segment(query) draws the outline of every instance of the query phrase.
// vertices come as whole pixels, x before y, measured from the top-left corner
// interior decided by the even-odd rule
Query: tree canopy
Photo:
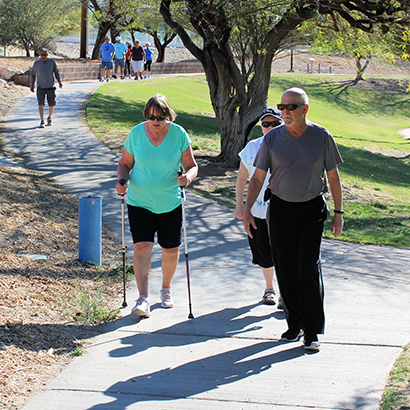
[[[166,22],[179,36],[187,48],[203,65],[208,83],[212,105],[220,128],[221,138],[221,158],[231,165],[238,165],[238,153],[248,141],[252,130],[264,108],[266,108],[272,61],[275,54],[294,31],[303,23],[321,15],[340,18],[352,27],[368,32],[377,27],[384,35],[395,26],[408,24],[410,5],[410,0],[395,1],[363,0],[297,0],[293,1],[279,0],[275,1],[257,0],[161,0],[160,11]],[[238,51],[234,46],[235,42],[242,45],[242,53],[247,55],[247,65],[238,64]],[[194,30],[202,39],[202,46],[195,45],[189,34],[189,30]],[[186,19],[185,15],[189,15],[189,24]]]
[[[405,32],[405,28],[395,27],[384,35],[380,26],[375,26],[369,32],[361,30],[351,26],[347,21],[333,15],[334,16],[321,16],[308,24],[304,29],[312,34],[313,42],[310,48],[312,51],[327,54],[341,54],[355,58],[357,76],[355,82],[364,80],[364,73],[368,65],[373,57],[377,57],[387,63],[395,64],[396,60],[405,58],[403,46],[409,43],[404,39]]]
[[[9,46],[13,45],[25,49],[27,56],[30,56],[30,51],[33,50],[35,55],[38,55],[38,51],[52,40],[68,33],[73,27],[70,13],[73,10],[74,4],[71,0],[22,0],[18,2],[4,0],[0,0],[0,44],[4,46]]]

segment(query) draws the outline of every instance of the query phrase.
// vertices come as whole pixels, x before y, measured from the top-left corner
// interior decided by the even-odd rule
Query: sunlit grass
[[[272,75],[268,98],[268,106],[276,106],[284,90],[293,86],[299,86],[306,90],[310,98],[309,119],[327,128],[335,138],[344,161],[339,168],[345,192],[345,227],[340,239],[346,241],[404,247],[410,247],[410,142],[395,132],[402,128],[410,128],[410,95],[406,94],[370,91],[351,86],[352,77],[316,75],[276,75]],[[88,104],[87,119],[96,136],[118,153],[122,152],[124,141],[130,129],[143,120],[143,109],[148,99],[157,92],[165,95],[178,115],[176,122],[184,127],[190,135],[195,153],[207,152],[218,155],[220,147],[219,127],[215,118],[209,96],[209,90],[204,76],[160,78],[132,83],[112,82],[99,88]],[[220,191],[201,193],[207,197],[232,209],[234,205],[234,182],[230,188],[223,187],[223,195]],[[331,238],[328,221],[325,236]],[[333,207],[329,196],[329,209]]]

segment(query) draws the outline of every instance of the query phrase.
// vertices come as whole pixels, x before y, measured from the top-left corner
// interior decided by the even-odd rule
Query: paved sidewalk
[[[300,343],[283,343],[279,341],[281,333],[287,329],[282,311],[259,303],[264,287],[261,270],[250,263],[250,253],[242,225],[228,210],[189,192],[187,200],[187,224],[194,319],[189,321],[185,267],[183,254],[173,284],[173,291],[177,306],[168,310],[160,308],[159,290],[161,285],[160,254],[156,244],[150,284],[150,301],[153,306],[152,318],[139,320],[128,314],[138,294],[133,281],[127,291],[128,307],[123,310],[123,318],[108,325],[105,333],[25,406],[24,410],[41,410],[212,409],[377,409],[387,376],[395,359],[410,338],[410,311],[408,304],[410,289],[410,250],[348,244],[335,241],[325,241],[323,247],[323,265],[325,289],[326,334],[320,337],[321,352],[307,355]],[[103,215],[120,238],[120,201],[115,191],[117,156],[101,145],[89,131],[83,121],[84,101],[98,84],[91,82],[66,83],[58,95],[53,126],[40,130],[35,95],[24,97],[10,113],[7,119],[9,146],[24,155],[29,166],[41,170],[54,177],[77,197],[92,194],[103,196]]]

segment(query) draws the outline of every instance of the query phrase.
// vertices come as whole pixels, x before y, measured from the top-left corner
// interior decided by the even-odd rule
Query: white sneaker
[[[143,295],[141,295],[138,299],[136,305],[132,308],[131,313],[132,315],[146,318],[150,317],[150,305],[148,299]]]
[[[171,308],[175,306],[175,305],[174,301],[172,297],[171,288],[162,288],[160,294],[161,302],[162,300],[161,307],[166,308]]]

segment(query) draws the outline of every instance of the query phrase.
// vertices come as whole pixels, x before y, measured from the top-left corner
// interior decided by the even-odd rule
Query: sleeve
[[[240,151],[239,154],[238,154],[243,164],[248,168],[249,158],[248,151],[250,150],[248,149],[249,145],[246,145],[245,148]],[[253,165],[252,163],[251,165]]]
[[[34,86],[36,75],[36,66],[34,63],[31,71],[30,80],[30,87],[31,89],[35,87]]]
[[[128,136],[124,144],[124,146],[128,153],[134,155],[134,137],[136,132],[135,128],[137,128],[136,127],[132,128],[128,135]]]
[[[270,153],[267,135],[266,135],[261,145],[257,154],[254,162],[253,165],[257,168],[267,171],[270,169]]]
[[[57,65],[55,61],[54,60],[54,65],[53,69],[55,76],[55,77],[57,81],[61,86],[62,82],[62,79]]]
[[[191,145],[191,141],[189,136],[186,131],[183,127],[180,127],[180,131],[182,135],[181,142],[181,152],[183,152]]]
[[[330,171],[340,164],[343,163],[343,160],[338,149],[334,140],[330,133],[328,133],[327,136],[325,144],[325,167],[326,171]]]

